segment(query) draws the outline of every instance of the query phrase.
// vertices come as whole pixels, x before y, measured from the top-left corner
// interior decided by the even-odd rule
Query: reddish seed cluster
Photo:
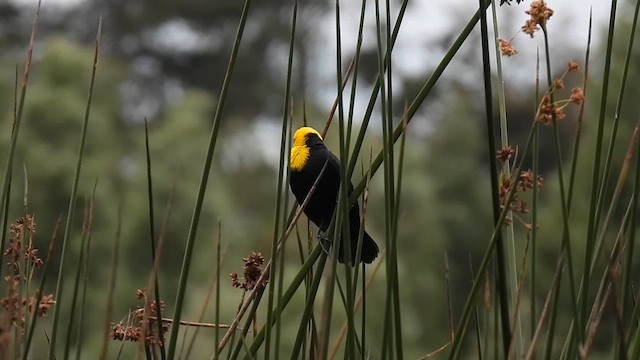
[[[544,27],[549,18],[553,15],[554,11],[550,8],[549,8],[544,0],[538,0],[532,2],[529,10],[525,13],[531,16],[525,23],[522,27],[522,31],[527,34],[533,37],[535,32],[540,29],[540,26]]]
[[[543,177],[539,175],[536,178],[530,169],[526,171],[521,171],[518,175],[516,185],[515,183],[516,191],[509,204],[510,210],[515,213],[521,214],[525,214],[529,212],[528,204],[526,200],[520,198],[518,195],[532,189],[535,185],[538,189],[542,188],[544,181]],[[503,209],[505,207],[509,193],[513,185],[512,178],[505,175],[506,174],[501,174],[500,180],[499,195],[501,206]],[[508,219],[506,223],[510,223]]]
[[[264,263],[265,259],[259,252],[251,252],[248,257],[242,259],[245,264],[243,267],[243,278],[239,280],[238,273],[234,272],[230,274],[232,286],[243,289],[246,291],[253,290],[256,285],[264,288],[267,283],[266,279],[260,282],[260,278],[262,277],[263,271],[261,267]]]
[[[518,54],[518,51],[515,49],[510,41],[503,39],[498,39],[499,43],[499,48],[503,56],[507,56],[509,57]]]
[[[10,326],[15,326],[23,330],[27,317],[35,311],[37,316],[45,316],[52,306],[56,303],[52,294],[48,294],[41,296],[37,292],[31,295],[25,295],[24,287],[31,279],[33,272],[28,269],[37,269],[45,263],[38,255],[38,250],[33,245],[32,238],[36,231],[36,223],[33,215],[27,215],[18,219],[8,227],[10,232],[9,244],[3,253],[7,260],[8,273],[4,277],[7,289],[6,295],[0,299],[0,306],[4,317],[8,319]],[[7,331],[9,329],[1,329]]]
[[[556,101],[553,100],[552,95],[557,90],[564,88],[563,78],[569,73],[578,71],[579,67],[577,63],[571,60],[567,65],[565,72],[560,78],[554,80],[551,87],[544,96],[538,108],[535,120],[547,126],[552,126],[554,121],[562,120],[567,117],[564,111],[566,106],[572,103],[581,106],[585,101],[583,89],[579,87],[572,87],[571,94],[567,100],[567,98]]]
[[[169,323],[162,321],[161,335],[158,334],[158,329],[156,323],[159,316],[164,310],[165,305],[163,301],[160,302],[159,310],[155,301],[147,301],[146,289],[138,289],[136,292],[137,299],[145,301],[143,306],[131,312],[131,322],[126,324],[122,322],[111,324],[111,336],[114,340],[138,342],[143,338],[146,345],[158,345],[164,342],[164,336],[169,329]]]
[[[514,156],[515,152],[514,147],[510,145],[502,148],[496,152],[496,157],[501,164],[503,165],[510,160]]]

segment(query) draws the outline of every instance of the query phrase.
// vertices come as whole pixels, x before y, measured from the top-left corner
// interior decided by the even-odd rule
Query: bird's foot
[[[330,255],[330,249],[332,241],[326,236],[326,233],[319,231],[317,236],[319,241],[320,246],[321,246],[323,251],[328,255]]]

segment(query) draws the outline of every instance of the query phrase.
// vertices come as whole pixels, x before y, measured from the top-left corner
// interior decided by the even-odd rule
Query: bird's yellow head
[[[322,137],[318,131],[313,128],[309,127],[301,127],[294,133],[293,140],[293,146],[306,146],[306,141],[309,135],[313,134],[317,135],[320,140],[322,140]]]
[[[294,133],[293,140],[293,145],[290,156],[290,167],[291,171],[299,171],[303,169],[307,162],[309,155],[309,148],[307,145],[307,140],[311,134],[316,135],[322,142],[322,137],[318,131],[310,127],[301,127]]]

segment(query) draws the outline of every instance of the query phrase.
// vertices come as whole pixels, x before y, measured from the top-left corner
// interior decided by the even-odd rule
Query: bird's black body
[[[300,169],[295,170],[292,168],[290,176],[290,187],[299,204],[303,203],[326,163],[326,168],[304,210],[306,216],[324,232],[328,229],[336,206],[340,185],[340,163],[337,157],[329,151],[318,134],[314,131],[305,135],[303,141],[309,152],[304,166]],[[354,264],[360,229],[360,216],[358,202],[349,210],[349,220],[351,245],[350,249],[351,257],[349,263]],[[371,263],[378,255],[378,246],[365,230],[363,238],[360,261]],[[344,246],[340,246],[338,259],[341,263],[345,263],[344,252]],[[353,190],[353,185],[349,183],[349,195]]]

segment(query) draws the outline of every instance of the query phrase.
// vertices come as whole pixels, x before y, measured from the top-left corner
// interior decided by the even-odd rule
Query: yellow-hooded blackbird
[[[290,187],[299,204],[303,203],[326,164],[325,170],[307,204],[304,211],[308,218],[313,222],[324,232],[328,229],[336,206],[340,185],[340,163],[338,158],[327,149],[320,134],[315,129],[308,127],[303,127],[294,132],[293,145],[290,158]],[[349,219],[351,246],[351,260],[347,263],[356,264],[355,258],[360,228],[360,220],[359,207],[357,203],[349,210]],[[379,249],[377,245],[367,232],[364,232],[360,261],[370,263],[377,257]],[[338,259],[341,263],[345,263],[344,254],[344,246],[340,246]],[[349,195],[353,190],[353,184],[349,185]]]

